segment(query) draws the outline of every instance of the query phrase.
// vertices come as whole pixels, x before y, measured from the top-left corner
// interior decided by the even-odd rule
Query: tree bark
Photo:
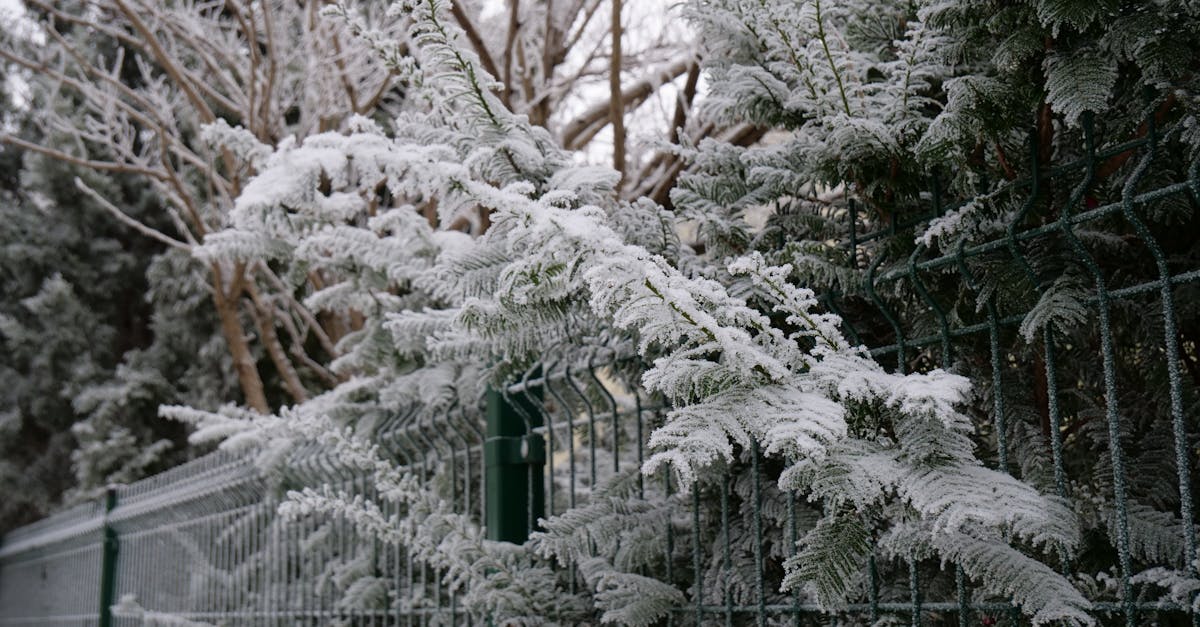
[[[226,294],[221,272],[218,266],[212,267],[213,279],[212,283],[214,304],[220,321],[222,334],[226,340],[243,395],[245,404],[255,411],[265,414],[271,412],[265,396],[264,387],[239,318],[237,294]],[[236,284],[236,278],[230,284]]]
[[[294,367],[283,348],[275,329],[275,315],[272,306],[263,299],[252,283],[248,283],[248,292],[251,297],[250,312],[259,331],[261,342],[277,371],[283,380],[285,387],[295,403],[301,403],[307,401],[309,396]]]
[[[612,106],[610,102],[602,101],[577,116],[565,125],[561,133],[561,141],[567,150],[576,150],[581,148],[610,122]],[[693,62],[693,56],[675,61],[669,65],[649,74],[623,91],[621,96],[623,109],[633,109],[639,106],[660,87],[666,83],[674,80],[686,72]]]
[[[621,0],[612,0],[612,12],[610,72],[609,80],[610,94],[610,118],[613,128],[613,167],[620,174],[621,179],[617,186],[618,192],[624,182],[626,166],[626,157],[624,117],[624,102],[621,86],[621,45],[622,29],[621,22],[622,4]]]

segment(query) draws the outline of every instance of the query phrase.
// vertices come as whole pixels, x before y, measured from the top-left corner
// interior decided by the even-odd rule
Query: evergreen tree
[[[311,489],[294,495],[293,515],[320,510],[350,512],[367,534],[410,546],[438,546],[422,558],[463,572],[512,548],[425,537],[435,505],[366,444],[345,437],[342,424],[369,435],[372,416],[408,404],[437,417],[448,405],[446,395],[413,394],[412,387],[446,389],[456,403],[470,407],[479,393],[473,372],[483,363],[490,382],[500,386],[541,360],[580,361],[599,350],[638,354],[642,364],[629,383],[660,395],[673,407],[649,440],[655,451],[643,471],[669,467],[681,485],[702,495],[714,477],[759,473],[749,461],[759,449],[783,465],[766,473],[781,489],[807,495],[814,512],[784,582],[834,609],[855,592],[872,541],[883,555],[954,563],[984,593],[1014,600],[1035,622],[1092,623],[1084,595],[1056,572],[1055,562],[1080,550],[1079,520],[1063,501],[1038,493],[1037,461],[1022,458],[1016,477],[979,461],[1007,451],[979,436],[967,378],[935,368],[929,354],[912,355],[890,374],[844,337],[840,317],[820,312],[815,291],[841,291],[861,315],[869,303],[863,285],[886,259],[907,260],[916,246],[953,246],[958,238],[984,235],[1016,214],[1003,212],[1010,179],[1029,165],[1020,158],[1023,119],[1063,159],[1084,142],[1098,116],[1113,113],[1113,128],[1136,134],[1141,107],[1121,117],[1122,105],[1160,77],[1112,48],[1104,54],[1131,62],[1122,81],[1060,70],[1058,63],[1084,64],[1093,51],[1070,46],[1076,31],[1109,23],[1022,6],[1014,17],[1021,29],[989,23],[991,5],[856,3],[695,2],[687,10],[707,43],[711,87],[701,111],[724,124],[747,121],[781,130],[781,141],[748,148],[708,140],[682,149],[693,165],[672,194],[675,216],[646,201],[616,202],[614,172],[575,164],[539,129],[504,109],[477,57],[461,45],[443,2],[405,2],[430,108],[399,119],[393,137],[371,122],[276,149],[232,212],[232,228],[206,241],[202,255],[338,270],[337,279],[307,297],[313,307],[364,311],[364,327],[337,364],[354,382],[271,420],[170,408],[166,413],[202,424],[198,437],[236,434],[234,441],[276,442],[324,432],[343,460],[375,473],[382,501],[399,505],[400,517],[390,520],[364,496]],[[579,510],[548,521],[530,551],[578,567],[600,619],[645,625],[679,600],[677,589],[652,587],[643,579],[656,565],[620,561],[614,546],[596,542],[659,519],[664,494],[643,501],[613,487]],[[827,242],[845,238],[848,198],[865,205],[856,227],[868,230],[928,213],[925,204],[957,197],[971,202],[933,222],[924,238],[884,238],[863,249],[868,268]],[[1045,78],[1024,85],[1029,74],[981,55],[981,32],[1062,41],[1041,51]],[[476,239],[430,227],[414,209],[435,198],[441,225],[482,205],[490,211],[488,230]],[[1068,278],[1043,307],[1033,307],[1025,328],[1067,328],[1078,319]],[[1018,290],[1009,268],[977,267],[977,282],[998,293]],[[978,381],[984,400],[1006,394],[990,387],[986,359],[948,365]],[[512,617],[547,616],[536,593],[518,607],[477,606],[474,611]],[[933,323],[900,291],[885,298],[906,320]],[[981,107],[971,81],[993,81],[1004,102]],[[943,295],[952,310],[975,305],[976,294],[956,286]],[[677,239],[676,219],[697,225],[695,246]],[[375,204],[373,182],[383,180],[393,203]],[[945,186],[934,199],[921,194],[938,175]],[[769,210],[766,227],[753,226],[746,213]],[[884,333],[863,328],[869,342],[887,341]],[[1178,106],[1181,129],[1191,124],[1186,105]],[[450,526],[471,537],[461,516]]]
[[[1179,289],[1178,307],[1102,302],[1108,280],[1151,285],[1175,268],[1196,268],[1196,197],[1181,193],[1141,214],[1131,208],[1136,193],[1194,176],[1198,144],[1193,50],[1200,41],[1200,14],[1185,4],[1069,0],[936,2],[692,0],[683,9],[703,42],[708,87],[693,116],[710,128],[759,129],[736,140],[674,134],[668,151],[685,172],[663,164],[649,185],[628,185],[623,171],[584,164],[558,145],[535,98],[498,82],[513,70],[512,54],[500,66],[463,13],[444,0],[404,0],[395,5],[405,32],[398,39],[363,24],[351,5],[326,10],[405,83],[407,108],[394,118],[344,114],[344,122],[285,139],[227,118],[205,120],[196,136],[222,154],[225,171],[247,173],[212,231],[179,247],[208,268],[262,270],[245,288],[256,317],[277,311],[258,302],[267,298],[314,331],[339,320],[307,375],[325,390],[270,415],[241,382],[249,408],[173,405],[161,413],[197,426],[192,439],[258,450],[263,466],[276,470],[316,444],[341,467],[368,476],[368,488],[298,484],[281,510],[287,519],[332,514],[351,518],[362,541],[392,543],[441,573],[471,614],[501,621],[654,623],[690,596],[721,588],[740,605],[752,600],[751,558],[763,555],[782,585],[771,602],[796,594],[834,611],[866,594],[868,558],[909,565],[928,589],[948,592],[961,580],[983,597],[1013,601],[1032,623],[1093,624],[1092,604],[1151,594],[1189,604],[1196,588],[1189,499],[1162,486],[1178,480],[1186,495],[1191,441],[1171,437],[1197,400],[1194,285]],[[474,414],[486,386],[501,389],[547,363],[592,364],[599,354],[620,357],[616,384],[662,401],[668,409],[647,440],[652,452],[642,468],[616,468],[522,547],[493,542],[419,469],[395,464],[377,439],[397,414],[434,426],[459,411]],[[658,535],[688,498],[698,507],[750,512],[719,528],[713,516],[696,522],[695,543],[713,557],[724,540],[738,568],[703,562],[682,568]],[[336,566],[344,603],[382,604],[390,584],[363,561]],[[22,306],[80,317],[60,280]],[[783,502],[799,494],[797,544],[785,548]],[[957,252],[954,272],[916,271],[917,259]],[[641,485],[638,474],[669,473],[678,491]],[[1160,367],[1167,352],[1194,376],[1185,382]],[[1100,206],[1122,208],[1085,223],[1071,215]],[[948,329],[973,325],[989,331],[952,342]],[[64,338],[62,351],[26,351],[27,359],[68,353],[79,339]],[[999,243],[967,259],[961,250],[983,240]],[[865,348],[892,345],[886,368]],[[1136,241],[1157,246],[1152,256],[1128,254]],[[283,380],[296,378],[275,355],[268,355]],[[105,408],[103,392],[77,402]],[[1119,399],[1108,373],[1128,383]],[[254,319],[265,338],[276,321]],[[1088,320],[1098,298],[1103,324]],[[1069,579],[1066,564],[1089,574]]]
[[[196,452],[187,452],[184,428],[156,419],[158,405],[180,401],[215,409],[230,393],[225,352],[211,346],[215,327],[204,315],[203,282],[195,283],[195,261],[163,252],[163,246],[112,220],[96,201],[61,181],[82,178],[138,218],[153,224],[156,200],[134,177],[99,173],[9,145],[0,149],[5,177],[0,208],[0,322],[0,365],[9,383],[0,397],[5,426],[0,441],[5,501],[0,512],[0,528],[8,528],[50,513],[62,503],[93,497],[108,483],[129,481],[180,462]],[[84,120],[75,113],[79,100],[57,98],[34,89],[25,89],[21,100],[5,106],[4,131],[31,143],[47,139],[34,119],[49,108],[83,126]],[[25,82],[32,77],[14,67],[12,71]]]

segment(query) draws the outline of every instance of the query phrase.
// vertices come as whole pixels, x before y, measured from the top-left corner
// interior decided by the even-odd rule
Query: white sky
[[[17,29],[25,14],[24,5],[18,0],[0,0],[0,28],[8,30]],[[23,108],[27,101],[28,85],[17,72],[11,72],[7,75],[5,87],[7,92],[11,95],[14,106]],[[5,122],[0,119],[0,123]]]

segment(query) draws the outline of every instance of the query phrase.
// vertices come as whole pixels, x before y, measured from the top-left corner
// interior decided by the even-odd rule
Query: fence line
[[[1096,149],[1091,120],[1085,119],[1085,146],[1069,164],[1041,171],[1035,161],[1028,177],[1007,185],[1013,207],[996,229],[943,250],[913,240],[923,226],[955,209],[934,181],[926,209],[907,219],[883,220],[852,203],[832,217],[844,221],[847,237],[837,245],[856,284],[822,295],[827,307],[844,318],[849,336],[870,346],[875,357],[900,372],[940,367],[972,374],[980,389],[978,442],[987,461],[1073,503],[1092,531],[1088,552],[1061,567],[1089,592],[1100,624],[1196,624],[1188,603],[1161,599],[1147,586],[1135,587],[1134,574],[1156,567],[1194,568],[1196,553],[1193,505],[1197,427],[1198,351],[1200,260],[1192,249],[1196,234],[1171,230],[1171,224],[1195,227],[1200,203],[1200,170],[1178,168],[1178,156],[1151,124],[1145,138]],[[647,455],[646,440],[666,408],[635,386],[637,361],[606,353],[582,362],[544,362],[489,399],[486,409],[456,406],[439,418],[399,410],[376,428],[376,440],[387,454],[496,538],[519,540],[543,518],[587,506],[598,487],[623,475],[636,476],[636,496],[672,507],[652,545],[657,577],[684,592],[688,599],[663,621],[671,625],[871,624],[881,619],[914,624],[1022,624],[1026,620],[1006,600],[979,596],[961,572],[932,561],[868,560],[855,599],[836,613],[824,613],[799,592],[781,593],[782,565],[816,515],[803,496],[778,491],[776,462],[745,450],[724,476],[680,494],[667,475],[647,478],[637,473]],[[464,613],[460,600],[469,590],[450,590],[440,571],[400,548],[357,536],[343,517],[316,515],[288,524],[275,514],[286,489],[329,482],[369,496],[374,487],[312,444],[299,445],[278,473],[263,473],[250,457],[219,452],[114,491],[111,510],[102,502],[82,505],[8,534],[0,545],[0,625],[101,625],[105,530],[119,545],[112,567],[114,625],[133,625],[163,615],[229,625],[385,625],[476,624],[485,618]],[[1118,185],[1101,190],[1095,176],[1097,162],[1133,150],[1139,155]],[[1077,317],[1061,320],[1047,302],[1069,284]],[[1162,522],[1161,554],[1146,548],[1146,521]],[[560,573],[572,591],[583,581],[572,565]]]

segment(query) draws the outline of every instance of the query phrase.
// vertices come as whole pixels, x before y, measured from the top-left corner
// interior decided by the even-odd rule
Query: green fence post
[[[517,399],[490,388],[487,394],[487,437],[484,444],[487,510],[486,515],[487,535],[490,540],[523,543],[532,529],[532,522],[544,515],[544,488],[543,465],[545,461],[545,446],[542,434],[530,432],[532,428],[542,426],[542,414],[533,399],[540,398],[540,389],[524,391]]]
[[[115,486],[110,486],[106,489],[104,521],[102,530],[103,536],[100,592],[99,627],[111,627],[113,622],[111,609],[115,601],[116,565],[118,550],[118,537],[116,531],[109,525],[109,514],[117,505],[117,495]]]

